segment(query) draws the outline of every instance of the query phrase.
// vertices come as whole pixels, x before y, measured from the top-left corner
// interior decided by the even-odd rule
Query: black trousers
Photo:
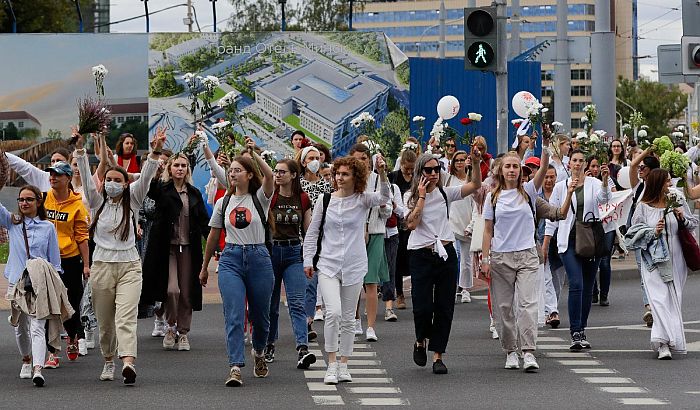
[[[445,246],[449,259],[444,260],[430,249],[409,250],[409,258],[412,287],[412,299],[416,340],[429,339],[428,350],[439,353],[445,353],[451,329],[454,310],[454,297],[456,290],[456,279],[459,272],[458,261],[455,248],[451,243]]]
[[[85,338],[84,329],[80,319],[80,305],[82,298],[84,289],[83,284],[83,263],[80,255],[68,258],[61,258],[61,266],[63,270],[61,277],[64,284],[67,290],[67,295],[70,303],[75,312],[68,320],[63,323],[65,330],[69,337],[78,339]],[[49,352],[56,353],[54,349],[48,345]]]
[[[409,261],[407,247],[410,234],[410,230],[399,230],[399,242],[396,257],[396,263],[394,280],[396,296],[404,296],[403,289],[403,276],[410,276],[409,265]]]

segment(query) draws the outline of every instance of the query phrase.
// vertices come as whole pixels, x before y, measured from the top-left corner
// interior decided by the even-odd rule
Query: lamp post
[[[616,101],[621,103],[630,109],[635,113],[638,111],[637,109],[623,100],[618,97],[616,97]],[[634,139],[636,142],[637,138],[638,128],[635,124],[634,131]]]
[[[77,11],[79,22],[79,33],[83,33],[83,19],[80,7],[80,0],[75,0],[76,11]]]
[[[425,29],[424,30],[419,38],[418,42],[415,43],[417,48],[417,57],[420,57],[420,48],[423,37],[425,36],[428,31],[441,25],[439,23],[429,26]],[[448,21],[444,24],[449,24],[456,23],[456,22],[464,20],[464,17],[459,18],[454,20]]]
[[[150,21],[148,7],[148,0],[142,0],[144,3],[145,16],[146,24],[146,33],[149,33],[150,31]]]
[[[5,0],[10,12],[9,14],[10,14],[12,21],[12,33],[17,33],[17,29],[16,18],[11,1],[12,0]]]
[[[210,0],[211,4],[212,2],[213,21],[213,32],[215,32],[217,31],[216,26],[217,22],[216,15],[216,1],[218,0]]]
[[[285,13],[287,0],[278,0],[279,5],[280,3],[281,9],[281,30],[282,32],[286,31],[286,15]]]
[[[348,31],[352,31],[353,30],[352,26],[353,16],[353,6],[354,0],[349,0],[349,18]]]

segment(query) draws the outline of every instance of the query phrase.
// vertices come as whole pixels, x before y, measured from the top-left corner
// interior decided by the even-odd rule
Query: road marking
[[[591,357],[590,353],[584,352],[544,352],[543,354],[549,357],[556,358],[591,358]]]
[[[629,384],[634,383],[631,378],[621,377],[584,377],[583,380],[588,383],[597,384]]]
[[[322,382],[307,382],[307,386],[310,391],[337,391],[337,389],[335,385],[327,385]]]
[[[369,352],[353,351],[350,357],[376,357],[376,352],[371,351]]]
[[[318,360],[314,363],[310,365],[310,368],[320,368],[324,369],[327,367],[327,363],[322,359],[316,359]]]
[[[567,366],[597,366],[602,365],[600,361],[596,360],[558,360],[558,363]]]
[[[361,378],[353,377],[353,381],[352,383],[353,385],[360,384],[381,384],[385,383],[389,384],[394,382],[392,378]]]
[[[612,349],[603,349],[601,350],[599,349],[594,350],[597,352],[607,353],[611,352],[618,353],[626,352],[631,353],[652,353],[653,351],[649,349],[618,349],[620,350]]]
[[[570,369],[573,373],[578,374],[614,374],[619,373],[615,370],[613,369],[609,369],[599,368],[601,369],[593,368],[584,368],[580,369]]]
[[[488,296],[486,295],[471,295],[471,298],[474,300],[487,300]]]
[[[381,406],[404,405],[410,405],[409,401],[405,399],[397,398],[361,398],[354,401],[358,404],[365,406]]]
[[[370,345],[366,343],[356,343],[353,345],[353,349],[369,349],[370,347]]]
[[[568,344],[564,345],[545,345],[537,344],[537,349],[542,350],[569,350],[570,346]]]
[[[397,387],[348,387],[347,389],[350,393],[357,394],[400,394],[401,390]]]
[[[594,327],[586,327],[586,331],[591,330],[597,330],[618,329],[622,330],[627,329],[634,329],[641,330],[639,329],[651,330],[651,328],[647,327],[646,324],[641,323],[643,324],[623,325],[602,326]],[[700,324],[700,321],[685,321],[684,325],[696,324]],[[559,330],[569,330],[567,329],[556,329]]]
[[[348,360],[348,366],[379,366],[381,365],[381,361],[377,360],[363,360],[357,359],[359,360]]]
[[[636,387],[620,387],[616,386],[614,387],[598,387],[601,391],[609,393],[621,394],[638,393],[648,393],[648,390],[646,388]]]
[[[329,396],[331,395],[327,396],[312,396],[313,400],[316,405],[345,405],[345,404],[341,396],[337,395]]]
[[[537,340],[538,343],[543,342],[564,342],[565,340],[561,338],[557,337],[553,337],[541,336],[543,337],[538,337]]]
[[[377,375],[385,375],[387,374],[386,370],[382,369],[353,369],[352,374]],[[325,370],[308,370],[304,372],[305,378],[325,378]]]
[[[620,398],[622,399],[617,399],[621,404],[626,405],[666,405],[670,404],[666,401],[652,398]]]

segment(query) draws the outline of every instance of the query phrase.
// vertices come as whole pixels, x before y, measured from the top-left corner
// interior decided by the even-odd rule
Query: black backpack
[[[262,222],[265,234],[265,245],[271,257],[272,254],[272,243],[271,234],[268,222],[261,204],[256,194],[250,194],[254,205]],[[225,229],[225,220],[226,216],[225,213],[228,206],[231,198],[231,194],[227,194],[223,197],[222,208],[222,228]]]

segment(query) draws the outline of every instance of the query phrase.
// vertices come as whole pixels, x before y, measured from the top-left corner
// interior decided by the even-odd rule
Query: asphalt
[[[191,352],[163,351],[160,338],[151,338],[152,320],[139,320],[139,349],[137,386],[127,387],[118,382],[100,382],[101,361],[96,350],[74,362],[63,361],[60,369],[44,371],[48,384],[42,390],[32,387],[31,382],[16,377],[21,365],[10,326],[0,326],[0,400],[4,409],[26,406],[30,401],[35,408],[64,408],[89,405],[94,408],[136,407],[141,408],[282,408],[303,409],[315,407],[315,401],[328,395],[339,396],[347,407],[358,407],[362,399],[392,399],[415,408],[503,408],[526,409],[596,408],[601,409],[631,407],[619,403],[620,398],[653,399],[673,408],[697,408],[697,375],[700,368],[700,305],[693,299],[700,291],[700,276],[690,276],[685,289],[684,315],[687,322],[686,335],[690,352],[686,357],[677,356],[671,361],[658,361],[649,348],[649,329],[641,324],[641,297],[638,282],[634,280],[614,280],[610,295],[611,307],[593,306],[587,334],[593,346],[590,359],[600,364],[580,367],[610,370],[613,374],[577,374],[549,354],[566,352],[567,339],[566,300],[561,301],[562,328],[558,330],[541,330],[538,355],[541,370],[533,374],[503,369],[504,356],[497,341],[491,339],[488,330],[488,313],[483,292],[476,292],[472,303],[455,305],[455,319],[445,360],[450,374],[438,376],[412,363],[413,324],[409,298],[409,309],[398,311],[399,321],[394,323],[377,322],[379,341],[355,350],[367,352],[377,363],[356,368],[380,369],[389,380],[393,394],[375,393],[362,395],[350,389],[360,386],[371,387],[380,385],[356,383],[339,385],[334,392],[310,391],[308,383],[317,383],[322,380],[306,378],[304,372],[297,369],[289,318],[282,305],[281,327],[275,362],[270,365],[271,375],[266,379],[254,379],[248,353],[248,366],[243,369],[244,388],[227,388],[223,385],[227,367],[221,304],[207,304],[202,312],[195,313],[191,335]],[[644,393],[616,394],[601,391],[601,385],[582,381],[584,376],[614,376],[625,380],[605,386],[636,388]],[[581,353],[575,360],[586,360]],[[318,321],[315,327],[320,331],[322,327]]]

